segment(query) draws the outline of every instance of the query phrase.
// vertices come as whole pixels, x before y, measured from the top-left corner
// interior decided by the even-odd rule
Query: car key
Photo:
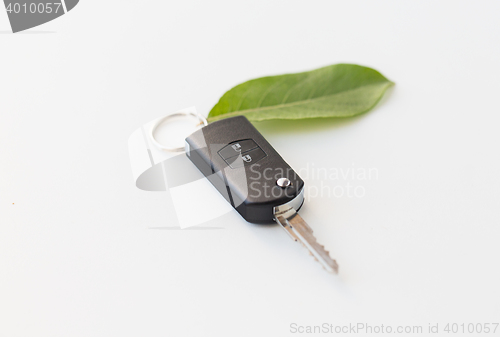
[[[320,264],[329,272],[338,273],[338,264],[331,258],[325,248],[317,242],[312,230],[297,212],[304,202],[304,182],[248,120],[245,116],[236,116],[211,123],[198,130],[186,138],[185,148],[187,156],[210,181],[214,186],[239,213],[246,221],[254,223],[270,223],[277,222],[290,235],[292,239],[303,244]]]

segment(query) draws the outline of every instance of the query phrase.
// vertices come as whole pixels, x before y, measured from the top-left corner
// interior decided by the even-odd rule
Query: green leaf
[[[371,68],[350,64],[337,64],[307,72],[258,78],[238,85],[225,93],[209,113],[208,120],[213,121],[238,115],[245,115],[250,121],[259,121],[271,119],[295,119],[325,117],[345,117],[354,116],[368,111],[375,106],[387,89],[394,84],[377,71]]]

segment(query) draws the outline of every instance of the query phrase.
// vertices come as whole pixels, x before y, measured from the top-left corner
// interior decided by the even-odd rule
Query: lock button
[[[231,143],[220,150],[218,152],[221,157],[226,161],[231,158],[239,155],[253,149],[258,147],[254,140],[250,139],[244,139],[246,140],[241,140],[234,142]]]

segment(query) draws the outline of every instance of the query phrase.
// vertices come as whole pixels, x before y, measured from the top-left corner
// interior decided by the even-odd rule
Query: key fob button
[[[255,163],[260,160],[266,156],[265,152],[260,148],[256,148],[249,151],[242,153],[238,156],[233,157],[226,160],[226,161],[230,166],[233,169],[251,165]]]
[[[218,152],[221,157],[225,160],[226,160],[239,155],[253,149],[258,147],[254,140],[250,139],[246,139],[244,140],[236,141],[231,143],[223,148]]]

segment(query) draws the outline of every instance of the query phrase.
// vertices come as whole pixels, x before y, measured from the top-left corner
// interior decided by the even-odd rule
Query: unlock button
[[[239,168],[244,166],[248,166],[253,164],[260,160],[266,156],[265,152],[261,149],[260,148],[256,148],[241,154],[241,155],[227,159],[226,158],[226,162],[230,165],[231,168]]]

